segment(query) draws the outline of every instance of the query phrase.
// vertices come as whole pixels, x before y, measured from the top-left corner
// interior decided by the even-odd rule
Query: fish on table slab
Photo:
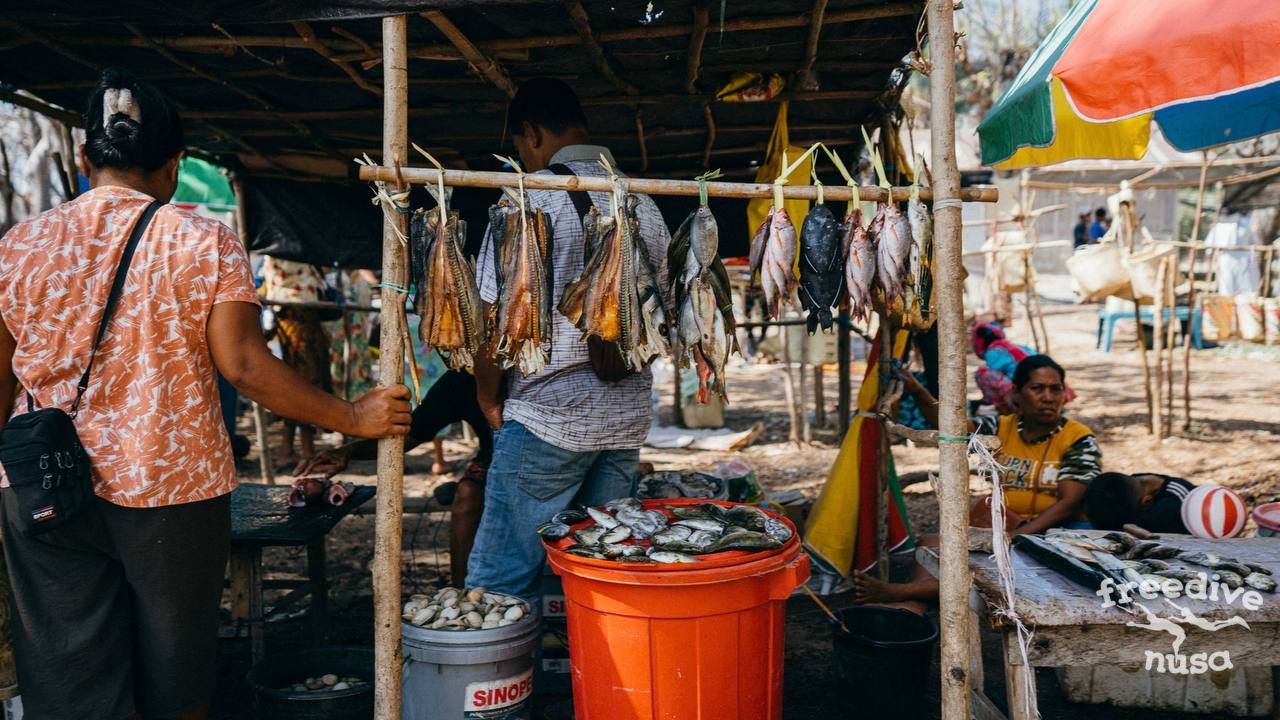
[[[495,344],[495,353],[503,369],[517,367],[526,377],[544,368],[549,357],[553,336],[551,308],[553,294],[552,231],[547,218],[541,209],[530,210],[527,198],[523,210],[507,196],[490,209],[490,240],[499,246],[500,295],[491,335]]]
[[[842,226],[845,257],[845,284],[850,300],[850,310],[851,316],[862,321],[868,320],[872,312],[871,293],[876,281],[877,248],[875,235],[869,232],[862,224],[862,211],[855,206],[846,216]]]
[[[1269,593],[1275,593],[1277,589],[1277,582],[1269,573],[1253,572],[1244,577],[1244,583],[1252,588]]]
[[[820,324],[824,332],[830,332],[832,325],[831,307],[837,302],[843,284],[841,235],[840,226],[835,216],[825,204],[817,204],[807,214],[802,224],[799,240],[800,297],[803,305],[808,311],[806,326],[809,335],[814,334]]]
[[[411,271],[416,290],[414,301],[415,310],[421,319],[418,337],[428,345],[439,352],[450,368],[470,370],[484,340],[484,323],[473,263],[464,253],[466,223],[460,220],[456,211],[449,211],[443,224],[439,209],[417,211],[412,218],[410,232]]]
[[[785,208],[773,207],[753,237],[750,254],[750,268],[753,278],[757,270],[760,274],[766,302],[766,313],[769,319],[775,320],[780,319],[783,305],[789,302],[798,284],[795,272],[795,263],[798,251],[798,236],[794,225]]]
[[[912,243],[909,223],[899,208],[892,203],[880,202],[871,225],[872,231],[876,233],[877,255],[877,275],[886,300],[886,307],[892,307],[895,301],[903,296],[904,284],[908,275]]]

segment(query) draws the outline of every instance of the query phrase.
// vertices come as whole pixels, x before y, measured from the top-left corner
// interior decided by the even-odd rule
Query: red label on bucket
[[[467,720],[516,720],[528,718],[528,701],[532,694],[532,668],[518,675],[504,679],[470,684],[466,685],[463,717]]]

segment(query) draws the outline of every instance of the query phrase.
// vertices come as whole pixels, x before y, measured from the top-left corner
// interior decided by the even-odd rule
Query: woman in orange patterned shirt
[[[237,485],[231,449],[220,415],[215,369],[243,393],[280,415],[357,436],[378,437],[406,434],[410,422],[408,392],[403,386],[378,389],[349,404],[309,385],[268,352],[258,325],[258,307],[245,250],[231,229],[168,204],[157,211],[139,243],[74,424],[91,463],[96,499],[75,521],[33,539],[22,533],[22,518],[10,490],[0,492],[0,521],[17,610],[14,643],[24,706],[33,718],[203,718],[212,692],[219,603],[229,544],[229,493]],[[78,198],[14,227],[0,243],[0,406],[24,414],[30,397],[36,407],[68,407],[87,362],[112,279],[132,227],[153,199],[169,199],[174,191],[183,144],[178,115],[158,91],[120,71],[107,71],[89,101],[81,166],[93,188]]]

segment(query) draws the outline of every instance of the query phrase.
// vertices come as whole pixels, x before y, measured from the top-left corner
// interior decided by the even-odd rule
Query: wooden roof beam
[[[823,27],[825,13],[829,0],[815,0],[813,8],[809,15],[810,23],[803,64],[799,69],[797,87],[804,87],[816,61],[820,36]]]
[[[178,57],[162,46],[154,45],[153,49],[164,58],[195,75],[219,85],[263,107],[268,115],[289,124],[310,140],[318,147],[336,157],[340,157],[345,162],[350,160],[338,152],[325,139],[298,120],[287,117],[285,113],[276,110],[272,102],[255,92],[238,86],[225,79],[216,76]],[[135,25],[125,23],[125,27],[137,37],[146,40],[147,36]],[[187,117],[196,117],[196,113],[183,113]]]
[[[508,97],[513,97],[516,92],[516,84],[500,63],[485,54],[440,10],[430,10],[420,14],[430,22],[448,39],[467,61],[474,71],[485,76]]]
[[[184,117],[196,119],[277,120],[286,122],[335,120],[382,116],[381,107],[345,110],[278,111],[200,110],[184,113]],[[587,107],[606,106],[701,104],[711,102],[711,96],[663,95],[641,95],[634,97],[606,96],[582,99],[582,105]],[[501,113],[506,110],[506,103],[489,101],[473,102],[462,101],[449,104],[436,103],[411,107],[408,114],[412,117],[445,115],[462,111]],[[776,98],[761,102],[777,102],[783,99],[788,99],[792,102],[816,102],[846,100],[868,100],[880,97],[880,91],[864,90],[833,90],[814,92],[800,92],[789,98]]]
[[[710,0],[697,0],[694,6],[694,17],[687,54],[686,75],[686,89],[689,94],[697,94],[696,83],[701,63],[701,55],[709,22]]]
[[[56,40],[21,23],[0,19],[0,25],[6,25],[16,32],[32,38],[52,51],[97,73],[101,73],[102,69],[96,62],[66,47]],[[201,124],[214,135],[224,141],[235,145],[251,155],[259,158],[268,164],[275,165],[273,161],[268,158],[241,137],[233,135],[213,124],[206,121]],[[181,114],[185,108],[182,103],[170,99]]]
[[[83,127],[83,116],[79,113],[50,104],[33,97],[15,92],[0,84],[0,101],[5,102],[34,111],[70,126]]]
[[[358,70],[346,61],[338,59],[335,53],[330,49],[326,43],[318,38],[309,23],[302,21],[291,23],[297,33],[310,48],[333,63],[340,69],[360,88],[378,97],[382,97],[383,89],[371,83],[361,75]]]
[[[589,17],[585,8],[580,0],[565,0],[565,5],[568,12],[570,21],[595,65],[607,80],[626,95],[639,95],[639,89],[619,76],[606,56],[602,47],[591,28]]]

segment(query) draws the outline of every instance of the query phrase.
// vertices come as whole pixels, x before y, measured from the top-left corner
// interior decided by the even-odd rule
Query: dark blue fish
[[[841,245],[841,228],[835,216],[824,204],[818,204],[811,209],[804,219],[800,236],[800,300],[809,313],[807,319],[807,331],[812,335],[820,324],[825,332],[829,332],[832,326],[832,307],[838,299],[843,286],[843,249]]]

